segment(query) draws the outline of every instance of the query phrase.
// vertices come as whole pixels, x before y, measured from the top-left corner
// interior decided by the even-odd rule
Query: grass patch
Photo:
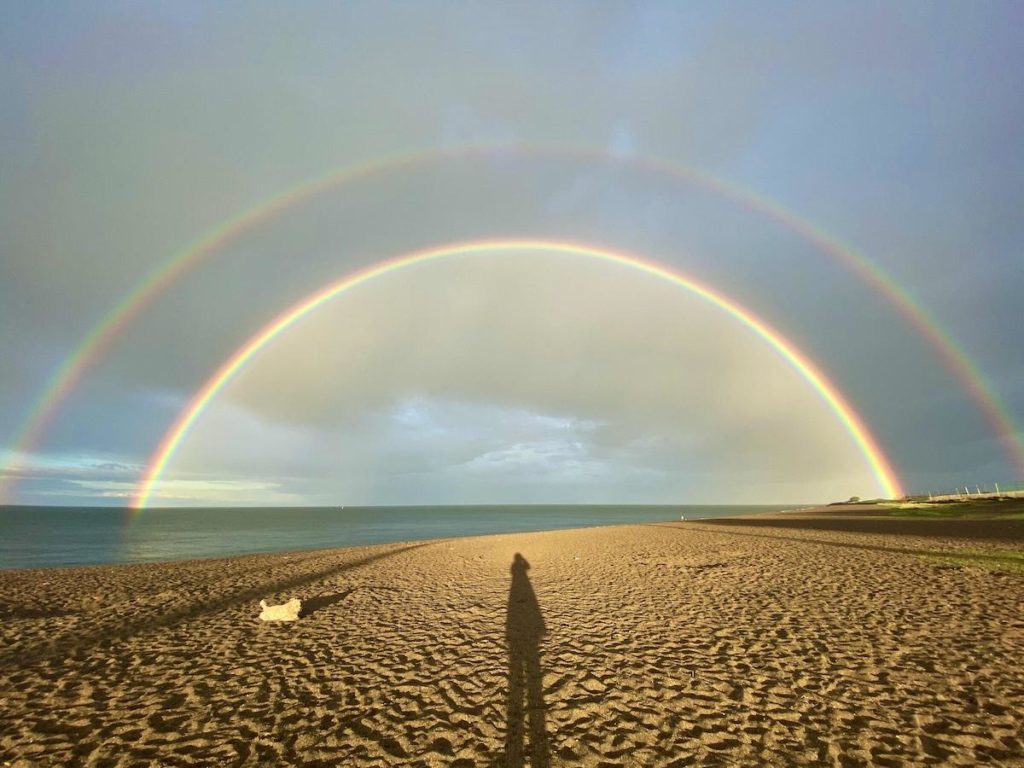
[[[936,519],[966,519],[992,516],[990,512],[983,510],[969,508],[968,505],[947,505],[937,506],[923,507],[917,506],[910,508],[901,506],[890,510],[887,515],[897,517],[906,517]]]
[[[1024,552],[1012,552],[990,553],[967,551],[939,552],[919,555],[923,558],[934,563],[950,567],[974,567],[997,572],[1024,575]]]
[[[1024,499],[1008,499],[1006,500],[978,500],[959,502],[931,503],[924,502],[894,503],[887,504],[889,516],[937,519],[1024,519]]]

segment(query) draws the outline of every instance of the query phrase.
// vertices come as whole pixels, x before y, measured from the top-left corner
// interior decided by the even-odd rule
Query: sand
[[[666,523],[162,564],[0,572],[0,761],[16,765],[194,765],[281,764],[371,766],[1005,765],[1024,765],[1024,577],[971,567],[951,568],[917,553],[967,548],[985,553],[1021,549],[1024,521],[975,522],[949,530],[948,521],[856,520],[857,530],[844,530],[842,520],[799,515],[740,521]],[[291,625],[259,622],[259,599],[278,602],[297,596],[305,600],[305,616]]]

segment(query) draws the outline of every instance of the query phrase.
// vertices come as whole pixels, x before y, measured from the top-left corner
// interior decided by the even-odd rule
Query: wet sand
[[[0,572],[0,761],[16,765],[212,765],[248,764],[465,766],[906,765],[1024,765],[1024,576],[942,564],[920,553],[964,549],[991,554],[1023,548],[1024,521],[914,521],[804,514],[601,528],[163,564]],[[261,624],[258,601],[281,602],[296,595],[305,601],[304,617],[293,624]]]

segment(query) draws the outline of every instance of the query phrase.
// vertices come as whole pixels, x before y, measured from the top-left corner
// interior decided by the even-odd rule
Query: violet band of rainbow
[[[130,519],[134,519],[147,506],[162,475],[190,430],[217,395],[262,349],[315,310],[349,290],[391,272],[445,258],[511,251],[574,254],[632,268],[669,282],[692,293],[724,311],[766,342],[808,383],[835,414],[864,458],[883,496],[896,499],[904,493],[895,471],[865,423],[834,384],[797,348],[763,320],[710,287],[656,263],[625,252],[608,250],[579,243],[552,240],[508,239],[463,242],[416,251],[380,262],[343,277],[316,291],[278,315],[232,354],[196,392],[161,439],[150,459],[132,500]]]

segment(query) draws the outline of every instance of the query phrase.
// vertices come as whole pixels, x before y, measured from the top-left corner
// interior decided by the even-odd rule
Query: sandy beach
[[[509,535],[176,563],[0,572],[0,762],[12,765],[94,765],[599,766],[761,765],[812,766],[1024,765],[1024,576],[985,566],[1024,546],[1024,520],[907,520],[847,516],[808,513]],[[292,625],[259,622],[259,601],[282,602],[294,596],[304,600],[303,617]],[[969,549],[976,565],[944,561],[940,555]]]

